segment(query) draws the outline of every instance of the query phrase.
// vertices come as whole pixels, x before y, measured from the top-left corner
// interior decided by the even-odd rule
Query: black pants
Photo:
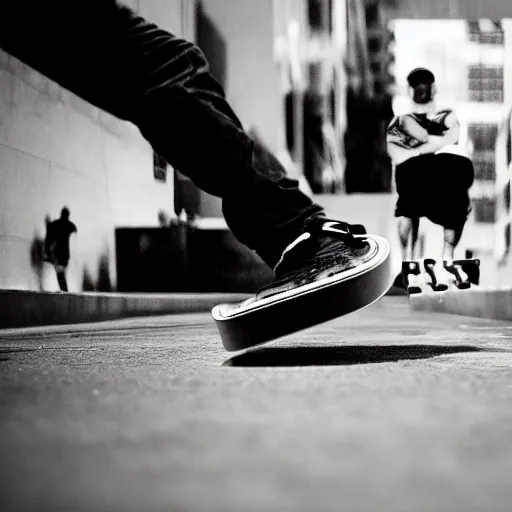
[[[474,168],[470,159],[454,154],[441,153],[441,154],[428,154],[412,158],[397,166],[395,175],[398,198],[395,213],[395,217],[402,217],[415,218],[426,217],[434,223],[461,233],[463,229],[470,211],[470,204],[469,190],[473,183],[474,177]]]
[[[277,261],[283,249],[299,233],[306,219],[321,213],[322,209],[299,191],[297,182],[286,177],[284,169],[264,148],[257,146],[245,133],[240,122],[226,101],[222,89],[209,73],[208,65],[201,51],[193,44],[178,38],[143,19],[113,0],[12,0],[0,5],[0,47],[85,100],[121,119],[133,122],[156,151],[206,192],[222,198],[224,215],[231,230],[239,240],[253,249],[272,267]]]

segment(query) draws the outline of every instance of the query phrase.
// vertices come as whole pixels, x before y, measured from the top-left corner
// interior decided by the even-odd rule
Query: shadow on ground
[[[473,346],[415,345],[354,345],[339,347],[327,346],[270,348],[258,349],[238,355],[224,362],[222,366],[254,367],[318,366],[368,364],[395,362],[403,360],[425,359],[439,356],[459,353],[484,351],[485,349]]]

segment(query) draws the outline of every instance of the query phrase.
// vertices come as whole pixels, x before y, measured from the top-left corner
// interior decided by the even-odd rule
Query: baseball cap
[[[434,74],[429,70],[425,68],[415,68],[408,74],[407,80],[410,86],[414,87],[420,84],[434,84],[435,80]]]

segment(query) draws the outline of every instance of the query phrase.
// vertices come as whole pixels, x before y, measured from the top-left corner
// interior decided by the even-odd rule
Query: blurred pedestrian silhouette
[[[36,234],[33,239],[30,249],[30,257],[31,265],[34,271],[36,278],[36,283],[39,290],[42,291],[43,289],[43,283],[44,251],[44,241]]]
[[[64,207],[61,211],[61,215],[59,219],[47,223],[47,230],[44,247],[45,254],[44,257],[45,261],[53,264],[55,269],[59,286],[61,291],[68,291],[66,276],[66,271],[70,257],[70,247],[69,243],[71,234],[77,232],[76,225],[69,220],[70,212],[68,208]]]

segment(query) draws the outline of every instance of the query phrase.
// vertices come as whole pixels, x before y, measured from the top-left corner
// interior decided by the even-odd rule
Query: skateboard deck
[[[229,351],[243,350],[281,337],[359,310],[373,303],[382,297],[390,287],[391,276],[389,243],[383,238],[370,235],[364,235],[372,247],[375,255],[368,262],[355,268],[309,284],[259,300],[254,297],[238,304],[221,304],[213,308],[212,315],[217,325],[224,347]]]
[[[480,260],[476,259],[455,260],[451,263],[441,262],[450,277],[449,281],[440,277],[436,259],[427,258],[422,261],[414,260],[408,261],[404,261],[402,265],[402,274],[405,287],[409,296],[419,294],[444,292],[448,290],[467,290],[479,284],[480,272]]]

